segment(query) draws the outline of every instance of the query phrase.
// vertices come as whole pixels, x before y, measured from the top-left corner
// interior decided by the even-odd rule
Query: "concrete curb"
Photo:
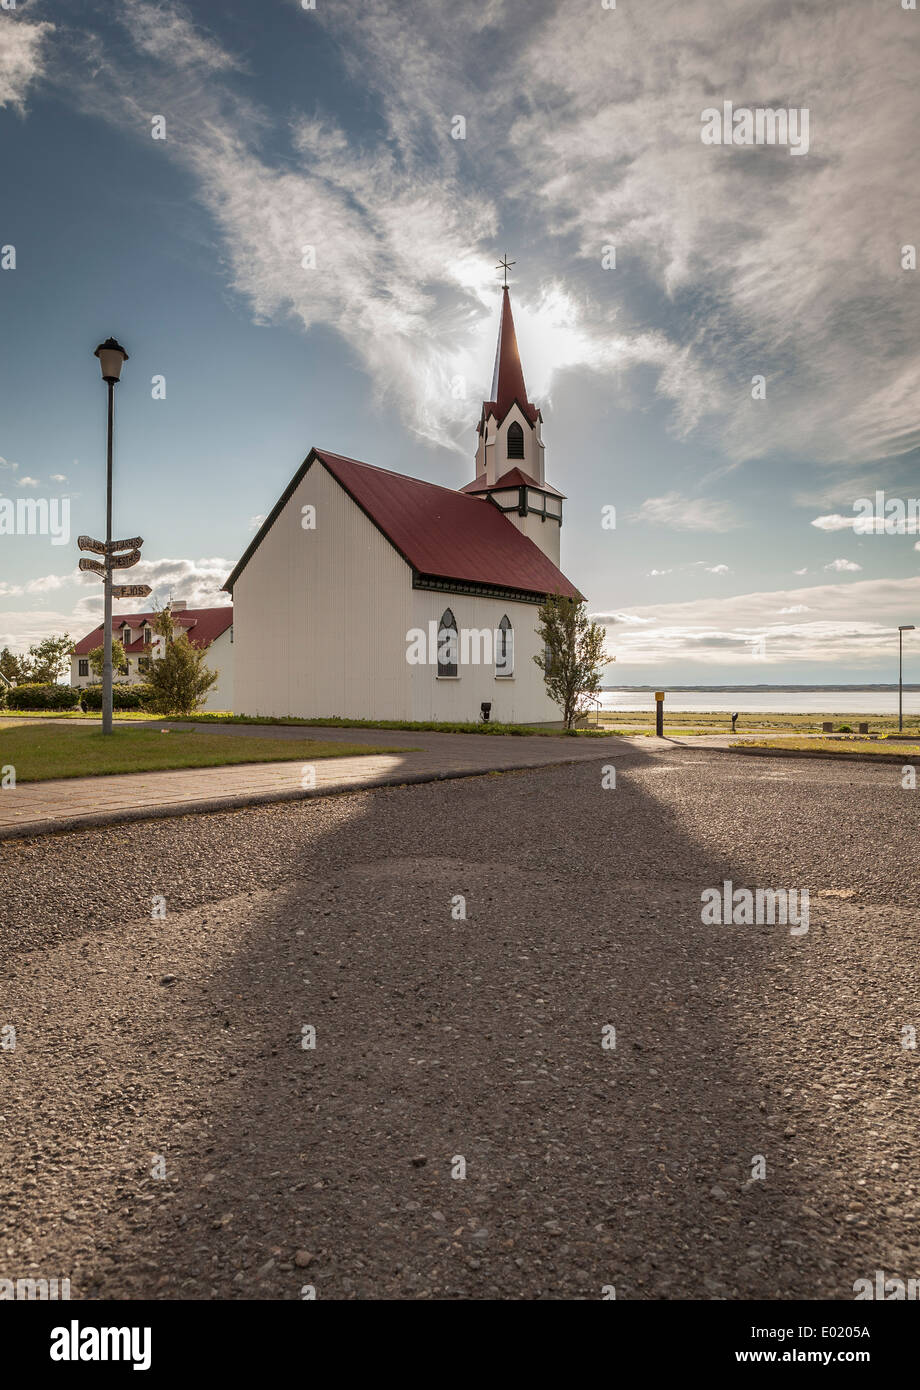
[[[7,840],[29,838],[124,823],[236,810],[259,805],[306,800],[371,791],[388,786],[403,786],[474,777],[484,777],[496,773],[525,772],[586,762],[591,759],[581,757],[536,764],[513,764],[491,768],[461,769],[438,772],[388,774],[373,782],[338,787],[257,792],[177,803],[172,803],[60,818],[0,827],[0,843]]]
[[[895,753],[871,754],[850,751],[774,749],[750,747],[744,748],[735,746],[721,749],[711,749],[707,751],[724,752],[729,754],[857,762],[863,764],[905,764],[920,765],[920,754]]]

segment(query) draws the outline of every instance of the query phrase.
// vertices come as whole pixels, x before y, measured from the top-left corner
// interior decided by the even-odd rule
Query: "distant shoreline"
[[[677,685],[657,684],[604,686],[600,688],[601,693],[632,692],[648,692],[660,689],[677,693],[732,693],[736,692],[757,693],[806,693],[835,692],[848,693],[860,691],[875,692],[898,692],[898,684],[859,684],[815,685],[796,684],[792,685],[728,685]],[[920,684],[903,683],[903,692],[920,692]]]

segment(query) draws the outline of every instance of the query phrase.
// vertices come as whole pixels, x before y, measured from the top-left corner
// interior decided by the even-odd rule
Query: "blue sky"
[[[479,406],[489,387],[500,298],[495,263],[506,248],[528,392],[543,407],[547,478],[568,495],[562,564],[606,625],[616,681],[674,684],[893,680],[897,623],[920,621],[920,536],[853,533],[853,502],[878,490],[905,500],[920,496],[920,272],[902,268],[902,246],[920,243],[916,140],[920,15],[890,0],[795,4],[787,0],[619,0],[618,6],[502,0],[473,5],[282,0],[178,5],[137,0],[22,0],[0,14],[0,246],[15,247],[15,268],[0,271],[0,495],[70,499],[72,536],[103,527],[104,392],[92,348],[113,333],[131,354],[117,391],[116,532],[145,537],[144,560],[131,575],[192,604],[209,603],[311,444],[456,487],[471,479]],[[81,633],[99,621],[99,582],[77,577],[75,545],[0,535],[0,644],[21,648],[49,632]],[[810,111],[810,148],[798,158],[781,146],[705,146],[700,113],[725,102]],[[153,377],[165,377],[166,399],[152,399]],[[765,377],[766,397],[752,399],[753,377]],[[607,506],[616,507],[616,530],[601,527]]]

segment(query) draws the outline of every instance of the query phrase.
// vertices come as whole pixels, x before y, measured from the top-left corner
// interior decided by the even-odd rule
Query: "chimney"
[[[169,606],[173,614],[187,610],[187,601],[180,601],[172,600]]]

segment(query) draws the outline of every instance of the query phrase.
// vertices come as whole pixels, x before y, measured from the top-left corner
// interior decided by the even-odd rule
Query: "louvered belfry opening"
[[[512,422],[509,427],[507,437],[507,458],[524,460],[524,435],[522,426],[517,422]]]

